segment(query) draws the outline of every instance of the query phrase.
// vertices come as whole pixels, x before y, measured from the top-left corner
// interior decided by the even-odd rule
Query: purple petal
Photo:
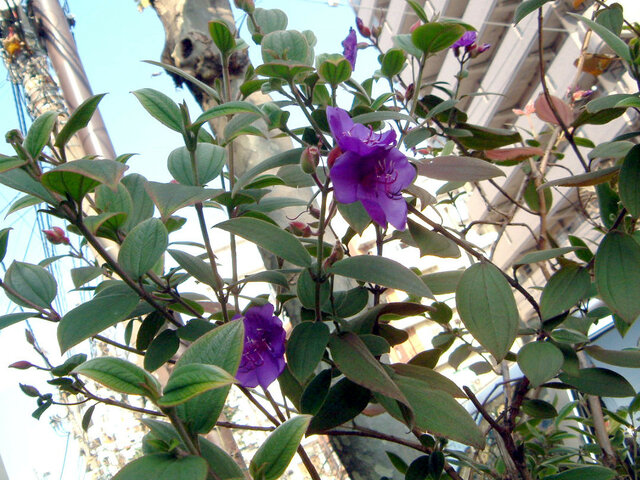
[[[392,198],[382,195],[379,200],[380,202],[380,208],[384,211],[386,220],[397,229],[402,231],[406,229],[407,217],[407,205],[405,200],[401,196],[398,198]]]
[[[326,112],[329,125],[332,134],[340,146],[341,139],[346,133],[354,127],[354,123],[347,112],[342,109],[334,107],[327,107]]]
[[[373,200],[361,198],[360,200],[363,206],[373,221],[385,228],[387,227],[387,221],[385,213],[380,204],[378,199]]]
[[[357,195],[358,186],[362,180],[363,174],[362,170],[366,163],[363,165],[362,157],[352,152],[347,151],[336,160],[330,171],[330,175],[334,188],[334,195],[337,201],[341,203],[352,203],[358,200]]]
[[[343,53],[344,57],[348,60],[352,67],[352,69],[355,69],[355,65],[357,54],[357,37],[354,29],[351,26],[349,33],[345,39],[342,43],[343,49],[344,47]]]
[[[477,31],[468,31],[463,34],[461,38],[454,43],[450,48],[457,48],[466,47],[471,45],[476,42],[477,36]]]

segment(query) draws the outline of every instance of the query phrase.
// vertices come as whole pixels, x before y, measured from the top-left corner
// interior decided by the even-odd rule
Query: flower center
[[[392,199],[397,199],[401,197],[400,191],[393,187],[398,177],[398,173],[395,169],[393,164],[385,158],[380,160],[376,163],[375,170],[373,175],[376,186],[376,190],[379,190],[381,185],[386,196]]]
[[[263,338],[247,338],[245,341],[244,350],[242,356],[242,368],[246,370],[252,370],[261,366],[264,362],[264,354],[267,352],[272,352],[273,350],[270,344]]]

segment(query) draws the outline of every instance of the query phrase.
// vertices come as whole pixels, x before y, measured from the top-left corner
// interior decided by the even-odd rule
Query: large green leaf
[[[465,135],[458,135],[458,141],[466,147],[481,150],[490,150],[495,149],[523,141],[520,134],[511,130],[493,128],[465,123],[459,123],[456,128],[462,132],[471,132],[471,136]]]
[[[585,17],[570,13],[567,14],[570,15],[581,21],[598,34],[607,45],[621,58],[628,63],[632,63],[633,59],[628,45],[617,35],[604,26]]]
[[[234,196],[256,177],[261,174],[266,172],[269,170],[286,165],[295,165],[299,164],[301,155],[304,149],[302,148],[297,148],[280,153],[266,159],[248,170],[237,179],[232,191]]]
[[[255,105],[247,101],[231,101],[215,106],[201,114],[193,123],[194,126],[201,125],[208,121],[222,116],[233,115],[239,113],[251,113],[257,116],[262,116],[262,111]]]
[[[176,331],[171,329],[165,329],[151,341],[146,350],[144,360],[144,368],[148,371],[155,371],[163,365],[176,354],[180,346],[180,341]]]
[[[436,232],[432,231],[421,225],[409,219],[408,224],[410,237],[415,242],[415,246],[419,248],[421,257],[427,255],[432,255],[444,258],[459,258],[461,254],[457,245],[451,240]]]
[[[391,365],[395,373],[392,377],[398,385],[418,385],[422,388],[444,391],[454,397],[463,398],[467,398],[463,392],[452,380],[430,368],[427,368],[419,365],[398,363]]]
[[[574,265],[567,265],[556,272],[548,281],[543,290],[540,302],[540,308],[543,321],[544,320],[554,317],[566,311],[575,306],[586,294],[591,284],[590,276],[588,272],[585,268]]]
[[[148,272],[158,261],[164,253],[168,245],[168,234],[164,225],[161,220],[154,218],[150,218],[140,223],[129,232],[122,244],[118,254],[118,262],[126,272],[136,279],[140,278]]]
[[[206,143],[198,143],[195,154],[195,161],[197,176],[197,182],[194,172],[190,154],[186,147],[180,147],[174,150],[169,154],[168,163],[168,169],[172,176],[181,184],[194,186],[207,184],[221,173],[226,161],[226,150],[219,146]]]
[[[626,397],[635,396],[636,392],[632,385],[621,375],[613,371],[603,368],[580,368],[577,375],[570,375],[567,373],[561,373],[559,377],[561,381],[572,386],[583,393],[605,397]]]
[[[536,387],[556,376],[564,362],[564,357],[561,350],[551,343],[535,341],[525,345],[518,351],[518,364],[533,386]]]
[[[46,308],[50,307],[51,303],[55,298],[57,293],[57,284],[54,277],[45,269],[39,266],[17,261],[13,261],[5,275],[4,282],[28,302],[26,302],[5,291],[7,297],[15,303],[24,307],[31,307],[30,303],[37,305],[39,307]]]
[[[251,474],[254,479],[274,480],[280,477],[286,470],[302,439],[310,423],[311,417],[307,415],[301,415],[292,418],[281,425],[274,431],[269,436],[266,440],[260,447],[252,459],[249,468]]]
[[[111,389],[122,393],[146,396],[156,400],[160,395],[161,387],[157,380],[146,371],[132,363],[120,358],[112,357],[99,357],[87,361],[74,368],[73,373],[84,375],[105,386]]]
[[[621,201],[629,213],[634,217],[640,216],[640,146],[636,145],[626,155],[620,171],[619,184],[619,193]]]
[[[289,233],[267,222],[253,218],[242,217],[228,220],[215,225],[215,227],[225,230],[246,239],[247,240],[298,266],[307,267],[311,266],[311,257],[307,251],[296,237]]]
[[[55,147],[64,147],[70,138],[81,129],[87,126],[97,108],[99,103],[106,94],[99,94],[90,97],[83,101],[74,111],[56,137],[55,142]]]
[[[174,406],[185,402],[190,399],[207,391],[224,386],[230,385],[235,382],[234,377],[225,370],[218,366],[193,363],[174,369],[163,391],[163,396],[158,400],[158,404],[164,406]]]
[[[519,321],[519,315],[513,294],[507,281],[498,268],[488,263],[477,263],[466,270],[459,282],[456,292],[456,302],[460,318],[473,337],[500,362],[508,352],[516,337]]]
[[[139,90],[132,92],[147,111],[151,115],[159,121],[174,131],[181,132],[182,128],[182,116],[179,108],[171,98],[161,92],[148,88],[144,88]]]
[[[640,368],[640,350],[635,349],[615,350],[609,350],[595,345],[591,345],[584,348],[585,351],[594,359],[607,364],[623,367],[634,368]]]
[[[162,220],[165,221],[174,213],[178,210],[185,207],[196,203],[200,203],[221,193],[221,190],[207,189],[197,186],[192,186],[168,183],[147,182],[146,186],[147,192],[160,212]]]
[[[262,40],[262,56],[264,63],[270,63],[276,61],[280,61],[292,64],[310,65],[310,47],[304,35],[298,31],[292,30],[280,30],[267,34]]]
[[[141,222],[152,217],[155,209],[153,201],[147,192],[145,187],[147,180],[141,175],[133,173],[124,177],[121,182],[129,192],[132,202],[135,207],[128,213],[124,227],[129,230]]]
[[[371,397],[371,392],[346,378],[343,378],[332,387],[320,409],[314,416],[310,424],[308,431],[310,433],[317,433],[331,429],[344,423],[354,418],[365,409],[368,404]]]
[[[52,193],[45,188],[41,183],[35,180],[23,169],[14,169],[0,173],[0,183],[1,183],[11,188],[41,199],[48,203],[56,205],[59,203]]]
[[[422,297],[428,297],[433,298],[433,295],[422,280],[415,273],[394,260],[383,257],[363,255],[346,258],[337,262],[331,267],[330,272],[339,275],[361,281],[368,282],[400,290]]]
[[[465,271],[459,270],[455,270],[453,271],[438,272],[430,274],[425,274],[420,277],[434,295],[440,295],[455,292],[459,281]]]
[[[62,164],[47,172],[42,177],[42,183],[48,188],[64,195],[68,194],[76,200],[82,199],[87,193],[91,191],[100,184],[106,185],[113,190],[116,190],[119,182],[128,167],[119,162],[112,160],[106,160],[78,159],[78,160]]]
[[[195,363],[213,365],[223,368],[231,375],[235,375],[241,360],[244,343],[244,328],[242,320],[236,320],[215,328],[195,341],[184,353],[176,364],[176,368]],[[184,420],[189,430],[193,432],[206,433],[212,429],[218,419],[229,391],[229,387],[223,387],[202,394],[177,407],[180,418]]]
[[[58,326],[57,333],[59,344],[63,352],[74,346],[93,335],[97,334],[123,320],[137,307],[139,298],[137,294],[126,285],[120,283],[103,290],[91,300],[80,305],[67,313],[62,319]]]
[[[324,323],[318,322],[302,322],[294,328],[287,342],[286,347],[287,362],[290,369],[294,376],[303,384],[314,371],[324,354],[329,340],[329,329]]]
[[[40,314],[37,312],[16,312],[0,316],[0,330],[12,325],[33,317],[34,317]]]
[[[78,288],[101,275],[102,275],[103,271],[101,267],[95,266],[83,266],[71,269],[70,274],[75,288]]]
[[[498,167],[487,161],[472,157],[458,156],[438,156],[416,164],[418,174],[430,178],[447,181],[479,181],[500,176],[505,176],[505,173]]]
[[[129,463],[114,476],[112,480],[206,480],[208,473],[207,463],[204,458],[196,456],[187,456],[178,458],[170,454],[159,453],[157,454],[145,455]]]
[[[447,48],[454,44],[468,30],[462,25],[457,23],[445,22],[431,22],[420,26],[412,32],[411,37],[413,44],[417,47],[424,53],[428,55],[438,52]]]
[[[349,332],[334,334],[329,338],[329,348],[333,359],[336,365],[344,375],[352,381],[366,388],[397,400],[408,406],[408,401],[381,364],[371,353],[363,342],[356,334]]]
[[[23,145],[26,150],[34,159],[38,157],[42,150],[49,140],[57,119],[59,112],[55,111],[49,111],[36,118],[28,131]]]
[[[632,236],[618,231],[614,231],[606,234],[597,251],[595,258],[595,282],[600,296],[609,308],[629,324],[633,323],[640,314],[640,296],[639,292],[640,284],[640,246]]]
[[[197,280],[206,284],[215,289],[221,287],[216,280],[210,264],[195,256],[179,250],[168,250],[168,252],[173,258],[183,269]]]
[[[354,231],[361,235],[371,222],[371,218],[360,201],[349,204],[338,203],[338,210],[340,214]]]

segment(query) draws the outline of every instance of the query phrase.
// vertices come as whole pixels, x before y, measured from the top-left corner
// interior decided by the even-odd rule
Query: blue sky
[[[156,67],[140,62],[146,59],[158,60],[164,44],[164,32],[156,14],[150,9],[139,13],[133,0],[68,0],[70,11],[76,19],[74,34],[94,93],[108,93],[101,103],[100,109],[117,153],[139,153],[129,163],[131,170],[142,174],[153,180],[164,181],[170,179],[165,166],[168,152],[181,145],[181,137],[150,118],[130,92],[140,88],[150,87],[161,91],[179,102],[186,99],[194,116],[199,111],[188,91],[175,88],[171,79]],[[47,414],[38,422],[29,416],[35,407],[35,401],[24,396],[18,389],[18,381],[42,386],[46,377],[30,371],[24,372],[7,369],[6,365],[17,360],[27,359],[37,363],[24,339],[24,325],[16,325],[0,331],[0,432],[0,452],[11,479],[28,480],[42,478],[83,479],[76,449],[70,444],[65,463],[66,435],[64,427],[55,432],[49,424]],[[342,51],[340,43],[354,23],[353,11],[344,0],[335,8],[320,0],[256,0],[257,7],[284,9],[289,16],[289,28],[314,30],[319,40],[315,53],[333,53]],[[15,214],[6,219],[0,214],[0,227],[14,226],[5,266],[14,258],[36,263],[43,258],[38,235],[32,236],[35,216]],[[4,132],[18,126],[10,83],[6,80],[0,80],[0,131]],[[376,62],[374,52],[365,52],[359,63],[359,70],[371,70]],[[55,330],[32,322],[40,338],[55,339]],[[11,196],[6,188],[0,188],[0,203],[7,203]],[[4,297],[0,295],[0,314],[4,314],[8,307]],[[9,154],[9,148],[2,143],[0,152]],[[58,354],[55,342],[49,348],[54,354]],[[48,470],[50,477],[41,476]],[[251,44],[248,35],[243,36]]]

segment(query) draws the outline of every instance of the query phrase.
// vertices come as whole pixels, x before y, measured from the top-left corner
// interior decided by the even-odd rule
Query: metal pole
[[[45,46],[54,69],[57,75],[63,95],[71,113],[86,99],[92,95],[91,87],[78,53],[76,44],[70,30],[67,18],[57,0],[33,0],[32,3],[34,15],[43,33]],[[100,113],[97,110],[87,128],[77,133],[86,155],[96,155],[106,158],[113,159],[116,155]]]

